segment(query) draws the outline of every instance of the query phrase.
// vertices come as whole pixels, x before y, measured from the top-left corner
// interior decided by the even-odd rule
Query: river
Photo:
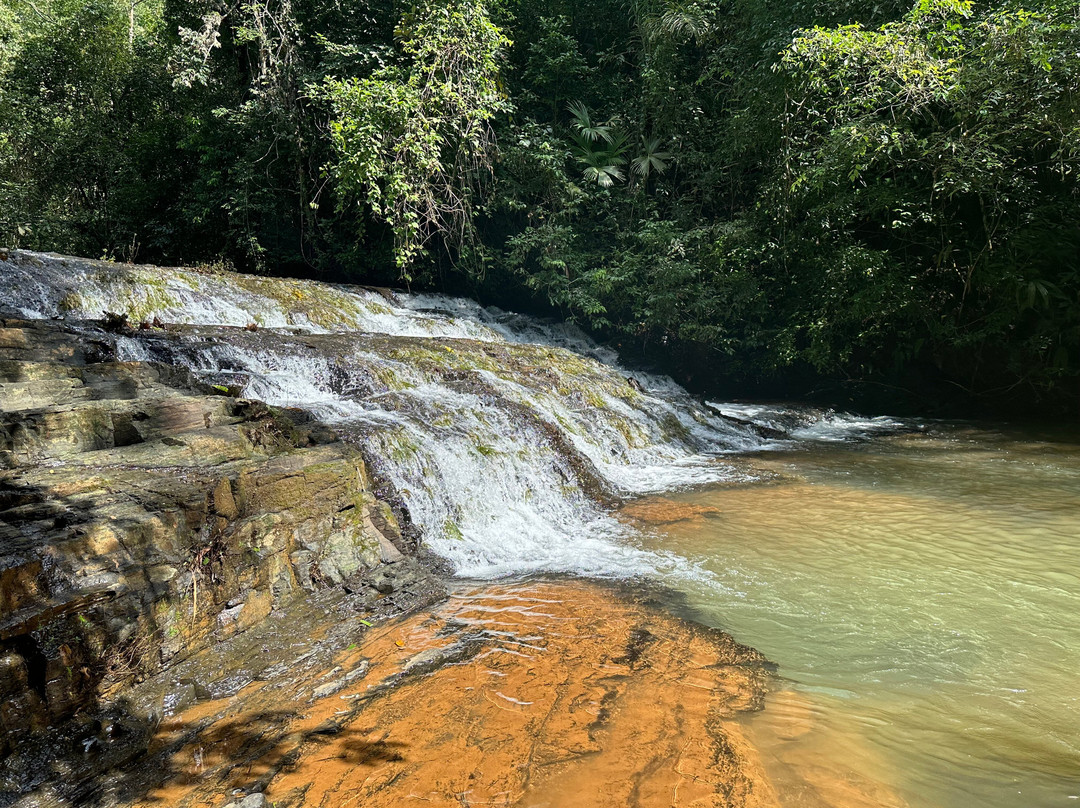
[[[698,562],[715,578],[683,587],[692,616],[729,631],[779,664],[780,682],[764,713],[748,722],[787,806],[907,804],[916,808],[1024,808],[1076,805],[1080,790],[1080,449],[1075,432],[960,424],[839,420],[804,430],[798,442],[740,458],[737,465],[758,482],[715,486],[669,495],[671,516],[655,515],[644,546],[664,548]],[[663,524],[656,521],[680,516],[676,505],[693,506],[698,515]],[[732,408],[743,415],[762,415],[757,408]]]

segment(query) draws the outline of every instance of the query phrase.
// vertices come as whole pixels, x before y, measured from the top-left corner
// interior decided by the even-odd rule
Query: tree
[[[1080,33],[1070,15],[1052,7],[1042,12],[1003,8],[977,15],[967,0],[921,0],[903,20],[870,31],[857,25],[805,31],[787,48],[778,67],[790,81],[783,164],[773,198],[788,239],[789,260],[797,261],[811,238],[819,252],[850,256],[825,272],[823,286],[843,289],[844,311],[797,314],[799,322],[827,323],[817,331],[816,361],[825,366],[843,355],[845,342],[878,363],[912,358],[910,346],[919,341],[937,364],[957,373],[963,365],[967,385],[977,384],[982,363],[995,363],[987,379],[995,383],[1007,375],[1049,385],[1080,348],[1077,264],[1080,230],[1075,214],[1080,193]],[[908,322],[882,325],[890,311]],[[856,271],[844,275],[845,262]]]
[[[114,219],[116,182],[127,144],[130,117],[139,103],[124,91],[137,61],[129,40],[129,22],[127,5],[104,0],[75,4],[56,3],[26,7],[10,24],[1,67],[0,104],[5,111],[0,146],[0,173],[4,178],[4,193],[0,205],[0,228],[7,243],[26,243],[83,252],[115,246]]]
[[[457,258],[475,247],[474,217],[479,195],[491,173],[495,147],[491,120],[511,108],[498,82],[500,55],[510,42],[492,22],[482,0],[422,0],[412,13],[402,19],[398,33],[401,44],[400,62],[376,71],[370,78],[326,81],[323,92],[333,106],[331,133],[338,157],[332,172],[342,192],[365,200],[394,229],[397,263],[404,278],[432,238],[437,236]]]

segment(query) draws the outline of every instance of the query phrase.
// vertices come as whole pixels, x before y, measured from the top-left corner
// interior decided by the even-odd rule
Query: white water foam
[[[708,402],[711,407],[733,418],[785,433],[793,440],[840,442],[863,439],[873,436],[893,432],[908,426],[905,422],[888,416],[866,417],[844,412],[786,405],[721,403]]]
[[[667,576],[701,578],[706,575],[684,558],[638,548],[636,531],[611,516],[586,493],[570,460],[548,441],[542,424],[574,423],[582,414],[564,406],[548,412],[540,395],[535,396],[533,421],[500,404],[499,398],[451,389],[417,367],[356,348],[346,364],[337,364],[326,356],[289,345],[284,350],[250,349],[222,342],[205,342],[205,337],[178,345],[174,340],[147,335],[147,352],[162,361],[184,364],[211,382],[243,383],[245,394],[276,406],[300,407],[331,423],[363,447],[400,496],[429,548],[451,561],[460,575],[485,578],[532,572],[571,572],[599,577]],[[653,464],[634,467],[636,487],[647,491],[725,475],[724,468],[709,468],[704,458],[692,463],[671,447],[643,448],[634,451]],[[609,455],[627,450],[618,430],[608,430],[575,437],[590,455]],[[620,483],[632,478],[611,473],[625,467],[607,462],[596,467],[613,489],[627,491]],[[506,391],[514,386],[485,373],[495,390]],[[603,418],[602,409],[588,409],[590,423]],[[522,402],[529,392],[521,387]]]
[[[183,337],[149,330],[118,338],[117,357],[126,361],[156,360],[186,366],[211,383],[241,386],[245,395],[278,406],[302,408],[331,423],[360,445],[399,495],[430,548],[449,559],[462,575],[488,577],[535,571],[574,572],[598,576],[672,575],[697,578],[704,574],[684,558],[639,548],[639,534],[597,503],[595,485],[618,497],[741,479],[725,456],[764,445],[754,430],[719,417],[667,377],[637,373],[635,391],[612,351],[597,345],[575,326],[533,319],[441,295],[411,295],[309,282],[126,265],[14,252],[0,274],[0,294],[24,316],[83,319],[100,317],[104,311],[126,312],[133,321],[154,319],[205,327]],[[435,339],[411,343],[370,339],[371,334]],[[480,363],[475,340],[495,347]],[[424,361],[410,359],[410,350],[427,351]],[[258,323],[254,331],[223,330]]]
[[[133,324],[156,319],[166,323],[291,329],[311,333],[362,331],[403,336],[463,338],[485,341],[502,340],[499,333],[476,321],[420,312],[397,303],[398,297],[358,287],[179,268],[163,268],[80,259],[16,250],[0,263],[0,298],[22,316],[33,319],[101,319],[107,311],[126,315]]]

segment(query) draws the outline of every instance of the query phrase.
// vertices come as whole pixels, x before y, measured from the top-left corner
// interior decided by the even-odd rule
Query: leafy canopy
[[[380,69],[366,79],[327,80],[322,91],[333,107],[331,134],[338,158],[332,170],[340,188],[365,200],[394,229],[396,262],[404,274],[435,235],[460,256],[474,243],[473,216],[479,194],[491,173],[494,143],[491,119],[511,108],[498,83],[500,54],[511,43],[492,22],[482,0],[426,0],[403,18],[397,31],[401,52],[401,62]]]

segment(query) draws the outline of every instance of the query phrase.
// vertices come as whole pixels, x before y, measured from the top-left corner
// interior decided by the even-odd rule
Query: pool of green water
[[[894,805],[920,808],[1032,808],[1080,805],[1080,445],[1075,434],[936,424],[908,432],[848,442],[804,442],[736,461],[761,481],[674,494],[679,503],[716,508],[720,512],[653,527],[645,542],[697,561],[714,576],[711,584],[689,584],[685,594],[696,617],[723,628],[779,663],[779,681],[766,709],[747,724],[787,806]]]

